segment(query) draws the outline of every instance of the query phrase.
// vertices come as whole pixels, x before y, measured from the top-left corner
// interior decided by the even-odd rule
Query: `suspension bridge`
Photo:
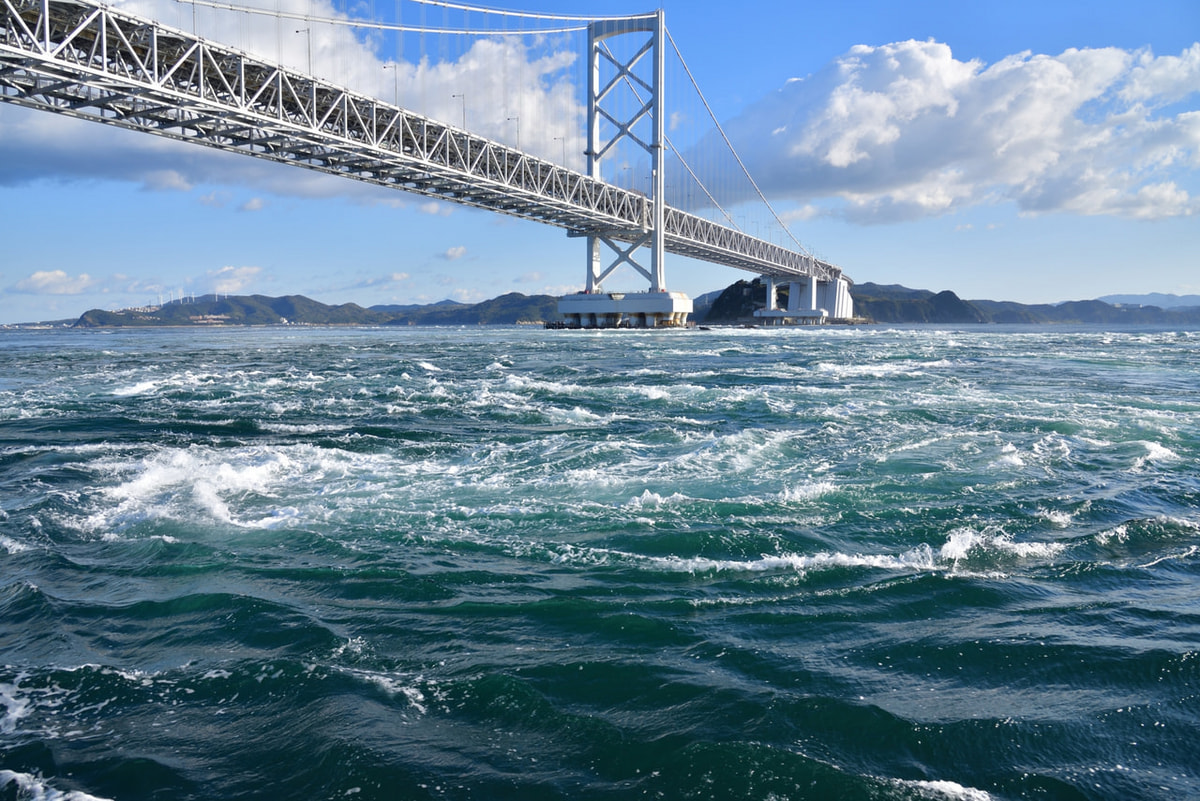
[[[408,25],[398,17],[389,22],[317,16],[312,11],[256,8],[199,0],[191,2],[192,32],[91,0],[0,0],[0,100],[306,168],[556,226],[585,242],[584,290],[560,299],[559,310],[568,325],[584,327],[680,325],[693,308],[688,296],[667,289],[664,256],[668,253],[733,267],[762,276],[768,285],[767,306],[756,313],[766,321],[820,321],[854,316],[847,276],[800,245],[755,184],[713,116],[714,128],[745,176],[742,187],[727,192],[737,204],[755,195],[786,239],[781,243],[745,232],[681,147],[667,136],[664,59],[671,40],[661,13],[598,19],[498,11],[432,0],[408,1],[455,10],[464,20],[452,29],[428,24]],[[398,59],[381,65],[392,70],[393,102],[313,74],[313,33],[320,24],[418,34],[478,35],[490,40],[514,34],[512,30],[472,30],[470,15],[514,15],[537,23],[518,33],[543,40],[558,32],[580,30],[586,33],[585,130],[581,137],[583,162],[567,157],[568,134],[561,135],[561,160],[520,148],[520,115],[506,116],[517,124],[515,145],[468,129],[466,91],[450,95],[462,102],[460,126],[400,104],[400,77],[434,70],[425,52],[415,67]],[[307,67],[293,67],[197,33],[197,7],[234,14],[267,16],[307,37]],[[603,282],[622,266],[630,268],[649,283],[644,292],[605,292]],[[779,308],[776,289],[788,285],[787,308]],[[693,208],[676,201],[686,181]]]

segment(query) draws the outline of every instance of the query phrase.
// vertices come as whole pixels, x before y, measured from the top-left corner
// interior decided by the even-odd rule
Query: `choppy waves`
[[[1200,400],[1194,333],[976,328],[602,333],[483,330],[425,331],[317,330],[16,334],[0,363],[0,794],[33,799],[324,797],[385,798],[1170,798],[1200,794],[1199,712]]]

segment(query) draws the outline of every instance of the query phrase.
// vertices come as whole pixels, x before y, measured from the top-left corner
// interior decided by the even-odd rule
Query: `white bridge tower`
[[[574,236],[586,237],[586,290],[560,299],[559,312],[571,327],[651,327],[684,325],[693,303],[684,293],[666,290],[664,262],[665,209],[664,48],[666,35],[664,13],[660,8],[655,14],[626,19],[597,21],[589,24],[587,175],[602,181],[601,161],[625,140],[647,155],[650,169],[650,194],[641,197],[641,228],[619,227],[572,232]],[[647,279],[649,291],[636,293],[605,293],[602,282],[623,264],[631,267]],[[606,43],[612,36],[641,35],[645,42],[627,59],[616,57]],[[611,100],[622,92],[635,98],[632,113],[623,118]],[[603,138],[603,128],[611,128],[611,136]],[[645,259],[648,250],[649,265],[638,260]],[[606,266],[604,253],[612,257]]]

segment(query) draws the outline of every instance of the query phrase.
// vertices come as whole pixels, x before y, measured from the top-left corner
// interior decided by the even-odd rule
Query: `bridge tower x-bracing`
[[[571,327],[650,327],[683,325],[692,309],[692,301],[684,293],[667,291],[665,279],[665,197],[664,60],[666,29],[663,12],[626,19],[590,22],[588,32],[587,175],[602,181],[601,162],[622,143],[631,143],[635,152],[645,151],[650,171],[649,201],[639,231],[594,229],[573,233],[586,239],[586,278],[585,291],[559,299],[559,312]],[[643,293],[605,293],[601,283],[623,264],[631,267],[647,279],[650,289]],[[644,41],[626,58],[616,55],[606,44],[613,36],[639,35]],[[623,114],[614,99],[623,94],[636,99],[629,114]],[[606,265],[604,254],[612,258]]]

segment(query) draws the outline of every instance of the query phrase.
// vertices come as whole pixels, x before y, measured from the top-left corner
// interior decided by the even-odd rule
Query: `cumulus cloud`
[[[229,202],[230,196],[227,192],[214,191],[200,196],[200,201],[203,205],[214,208],[222,208]]]
[[[472,131],[501,141],[514,141],[516,129],[510,119],[519,118],[522,148],[555,160],[566,154],[581,166],[585,114],[571,82],[559,80],[579,56],[549,43],[510,38],[478,40],[460,54],[396,61],[378,53],[373,39],[348,26],[308,22],[309,35],[296,35],[290,22],[282,32],[275,18],[250,14],[233,14],[201,8],[198,19],[200,34],[217,42],[226,42],[271,62],[306,70],[310,59],[314,73],[335,76],[339,83],[389,102],[400,89],[407,93],[399,98],[405,107],[458,125],[465,105],[451,95],[466,95],[467,122]],[[396,192],[324,174],[228,154],[190,144],[5,105],[0,106],[0,135],[5,157],[0,163],[0,185],[19,185],[38,180],[125,180],[151,190],[187,190],[200,185],[241,185],[276,194],[307,197],[341,196],[370,203],[387,203]],[[195,7],[167,0],[117,0],[121,9],[190,30]],[[318,18],[346,18],[331,0],[277,0],[275,10]],[[435,213],[450,213],[441,203]]]
[[[95,286],[97,282],[84,272],[74,277],[62,270],[36,271],[15,285],[14,290],[20,293],[42,295],[73,295],[80,294]]]
[[[261,267],[247,266],[240,267],[226,266],[216,270],[208,271],[207,276],[213,287],[213,291],[219,294],[232,294],[237,293],[244,289],[261,271]]]
[[[454,246],[439,254],[439,257],[447,261],[454,261],[460,259],[466,254],[467,250],[466,246]]]
[[[98,179],[131,182],[148,191],[186,191],[200,185],[246,186],[275,194],[314,198],[331,197],[363,198],[374,203],[385,191],[362,183],[243,156],[237,156],[183,142],[0,103],[0,137],[4,157],[0,159],[0,186],[20,186],[42,180],[69,181]],[[203,204],[220,208],[230,200],[229,193],[213,191],[200,196]]]
[[[192,183],[183,173],[175,169],[150,169],[143,174],[142,179],[144,188],[154,191],[189,191],[192,187]]]
[[[1055,55],[1018,53],[991,64],[955,58],[950,46],[934,40],[854,47],[811,76],[791,81],[724,125],[767,195],[795,203],[789,221],[832,215],[867,224],[949,213],[974,205],[1012,202],[1024,213],[1060,212],[1151,219],[1196,214],[1196,173],[1200,168],[1200,41],[1176,55],[1111,48],[1071,50]],[[310,21],[303,36],[267,17],[225,14],[200,8],[201,33],[268,59],[338,77],[352,88],[442,119],[495,139],[513,142],[519,127],[522,148],[581,168],[585,114],[570,74],[579,56],[550,42],[503,38],[480,39],[456,54],[392,60],[368,34]],[[243,185],[260,192],[309,197],[342,196],[370,203],[389,202],[396,194],[353,181],[168,140],[4,105],[0,107],[1,185],[17,185],[41,179],[111,179],[133,181],[153,190],[184,190],[198,186]],[[196,7],[165,0],[118,0],[124,8],[188,29]],[[277,10],[318,17],[346,16],[329,0],[276,0]],[[453,206],[431,201],[418,206],[426,214],[449,214]],[[226,195],[211,193],[201,201],[217,205],[228,202]],[[696,152],[713,152],[710,142],[700,141]]]
[[[449,216],[452,212],[452,208],[449,204],[434,200],[430,200],[419,205],[418,210],[420,213],[433,216]]]
[[[480,303],[488,297],[483,291],[471,288],[456,288],[450,294],[450,299],[454,300],[461,303]]]
[[[883,222],[940,214],[977,204],[1012,201],[1024,212],[1067,212],[1152,219],[1196,213],[1199,204],[1181,183],[1200,166],[1200,111],[1156,112],[1200,93],[1200,43],[1177,56],[1157,57],[1147,50],[1133,53],[1113,48],[1066,51],[1058,56],[1018,53],[991,65],[954,59],[950,46],[933,41],[905,41],[877,47],[857,46],[815,75],[790,82],[725,126],[766,192],[806,204],[799,216],[830,213],[861,222]]]
[[[1179,56],[1166,56],[1156,57],[1148,50],[1139,54],[1128,78],[1120,90],[1120,97],[1127,102],[1141,102],[1161,105],[1181,100],[1200,89],[1200,43],[1195,43]]]

